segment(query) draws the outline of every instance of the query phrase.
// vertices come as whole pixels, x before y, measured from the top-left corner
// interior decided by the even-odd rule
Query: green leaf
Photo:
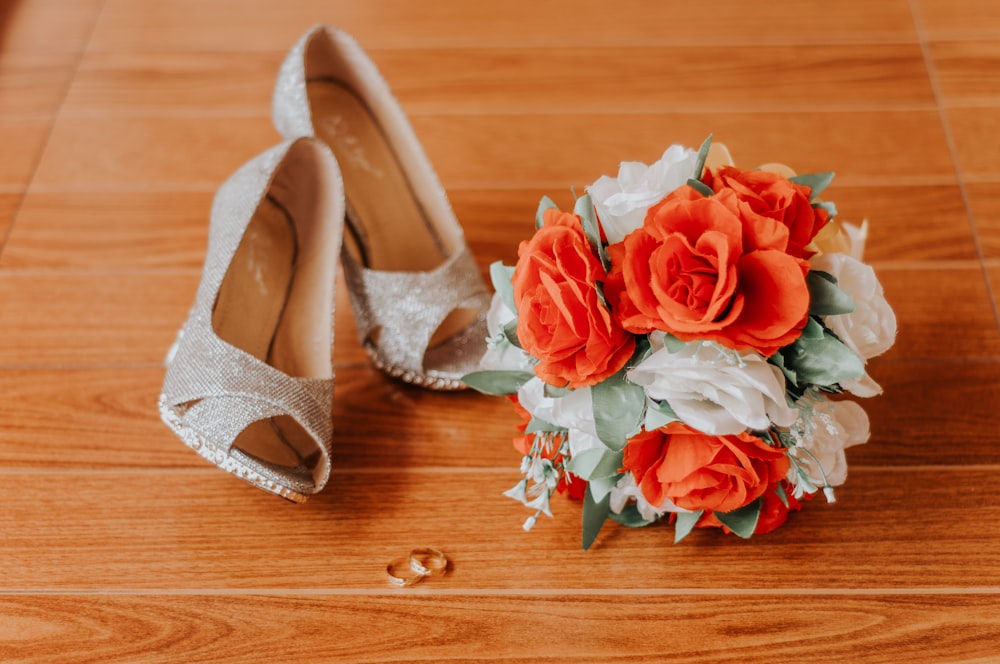
[[[621,512],[617,514],[613,512],[609,513],[610,518],[623,525],[634,528],[643,527],[656,522],[643,518],[635,504],[629,504],[624,507]]]
[[[826,189],[835,177],[835,173],[831,171],[818,173],[797,175],[790,178],[791,182],[809,187],[811,190],[810,200],[813,201],[822,191]]]
[[[762,505],[762,498],[758,499],[745,506],[727,513],[718,512],[714,512],[714,514],[722,524],[729,528],[733,533],[742,538],[747,539],[752,536],[756,528],[759,518]]]
[[[647,401],[647,404],[644,423],[644,428],[648,431],[652,431],[660,428],[680,419],[667,402]]]
[[[525,429],[525,434],[544,433],[559,433],[567,431],[564,427],[560,427],[537,417],[532,417]]]
[[[821,201],[813,204],[813,208],[821,208],[827,211],[830,218],[837,217],[838,211],[835,205],[832,201]]]
[[[548,398],[561,398],[567,396],[571,391],[568,387],[559,387],[553,386],[547,383],[544,383],[543,390],[543,395]]]
[[[600,229],[590,194],[585,194],[575,200],[574,213],[581,219],[584,232],[594,250],[606,271],[610,269],[610,262],[605,248],[602,243]]]
[[[595,477],[589,480],[588,486],[592,494],[595,501],[600,501],[610,494],[611,490],[616,486],[621,477],[621,473],[608,477]]]
[[[708,197],[713,196],[715,192],[710,187],[699,180],[691,178],[687,180],[686,184],[700,193],[704,196]]]
[[[807,285],[810,295],[810,306],[809,313],[818,316],[836,315],[854,312],[856,306],[853,300],[848,294],[838,287],[836,278],[827,273],[819,271],[810,271],[806,277]]]
[[[818,338],[804,333],[796,342],[781,350],[785,366],[793,371],[797,376],[799,385],[806,383],[821,386],[831,386],[846,380],[864,376],[864,361],[854,352],[827,330],[816,324],[822,331],[822,335]],[[814,323],[814,319],[810,319],[810,324]]]
[[[604,448],[591,448],[573,456],[565,467],[575,475],[589,481],[599,478],[606,478],[619,475],[622,462],[623,452],[611,450]]]
[[[539,205],[536,212],[535,221],[535,225],[536,229],[540,229],[544,224],[544,212],[549,209],[558,209],[558,206],[547,196],[543,196],[540,201]]]
[[[620,450],[625,446],[626,440],[640,430],[646,405],[645,394],[642,387],[626,381],[623,370],[592,387],[591,391],[597,435],[609,449]]]
[[[785,490],[781,483],[776,484],[774,494],[779,498],[786,509],[789,508],[789,503],[787,495]]]
[[[514,300],[512,280],[514,271],[514,267],[506,266],[500,261],[496,261],[490,265],[490,273],[491,281],[495,291],[500,295],[505,305],[513,312],[517,312]]]
[[[534,373],[517,371],[480,371],[467,374],[462,377],[462,381],[471,388],[488,395],[495,396],[504,396],[516,393],[523,384],[534,377]]]
[[[514,319],[506,324],[503,328],[503,332],[508,342],[518,348],[523,350],[523,347],[520,342],[517,335],[517,328],[518,320]]]
[[[709,134],[700,147],[697,155],[695,167],[692,179],[696,180],[700,182],[711,145],[713,135]]]
[[[677,514],[675,524],[675,535],[674,540],[675,544],[683,540],[693,529],[703,514],[703,509],[695,512],[682,512]]]
[[[610,493],[604,496],[602,500],[596,502],[588,485],[583,502],[582,546],[583,550],[588,550],[595,540],[610,512]]]

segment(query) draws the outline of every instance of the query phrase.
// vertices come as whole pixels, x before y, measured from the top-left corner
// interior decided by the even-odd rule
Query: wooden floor
[[[719,0],[713,3],[578,0],[478,3],[456,0],[2,0],[0,44],[0,662],[367,662],[440,661],[901,662],[996,662],[1000,656],[1000,360],[1000,4],[995,0]],[[675,546],[668,526],[633,531],[610,523],[589,552],[580,551],[580,506],[562,498],[530,534],[520,530],[527,511],[500,494],[519,478],[511,439],[516,419],[506,402],[469,393],[434,394],[387,380],[364,361],[341,287],[336,332],[335,471],[325,492],[302,507],[286,504],[218,471],[182,445],[157,418],[163,358],[193,299],[206,244],[208,210],[214,190],[237,166],[279,140],[269,120],[271,85],[286,48],[317,21],[341,25],[367,48],[402,101],[446,186],[481,266],[514,258],[542,193],[562,202],[624,159],[652,161],[672,142],[696,145],[711,131],[743,166],[778,160],[805,172],[833,169],[839,174],[828,194],[846,219],[871,221],[869,252],[900,319],[896,348],[870,365],[886,395],[864,403],[875,431],[869,445],[849,450],[850,476],[834,505],[816,499],[777,532],[745,541],[702,530]],[[403,591],[386,584],[385,564],[416,546],[440,547],[453,561],[450,573]]]

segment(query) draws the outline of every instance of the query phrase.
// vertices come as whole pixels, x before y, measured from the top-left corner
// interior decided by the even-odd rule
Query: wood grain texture
[[[231,662],[254,661],[461,662],[563,661],[993,663],[1000,643],[1000,512],[996,415],[1000,407],[1000,141],[1000,9],[995,0],[859,0],[689,3],[509,0],[502,8],[459,0],[161,0],[13,0],[0,4],[0,557],[0,662]],[[513,264],[543,194],[567,209],[584,187],[626,160],[653,161],[672,143],[697,145],[711,132],[743,167],[780,160],[801,172],[833,170],[838,175],[825,195],[850,222],[870,221],[867,252],[900,322],[896,347],[867,365],[885,394],[860,402],[870,416],[871,441],[847,450],[850,471],[833,504],[816,497],[775,532],[748,541],[701,529],[676,546],[669,525],[634,530],[609,522],[589,552],[580,551],[581,504],[559,496],[529,534],[520,527],[530,512],[501,494],[519,479],[513,436],[517,419],[507,401],[471,393],[435,394],[387,378],[370,365],[356,337],[344,281],[336,290],[333,473],[326,490],[301,507],[282,502],[216,469],[182,444],[157,417],[163,358],[192,302],[206,249],[209,208],[216,188],[243,162],[280,140],[269,119],[273,79],[285,51],[310,24],[333,21],[357,37],[385,73],[440,175],[482,272],[496,259]],[[451,560],[449,573],[403,591],[389,586],[384,565],[425,544],[440,547]]]
[[[518,481],[518,469],[396,469],[397,456],[387,455],[372,466],[359,468],[339,459],[327,489],[304,506],[287,504],[209,467],[187,471],[5,471],[5,520],[0,526],[0,552],[7,565],[0,591],[187,589],[386,589],[385,565],[417,546],[436,546],[452,560],[452,571],[426,588],[533,590],[751,589],[1000,588],[1000,549],[992,545],[1000,536],[1000,504],[989,489],[997,467],[855,468],[833,505],[814,499],[777,531],[745,541],[716,530],[700,530],[678,545],[673,545],[673,528],[665,525],[636,530],[609,522],[590,551],[580,551],[580,504],[564,498],[553,499],[554,519],[543,518],[529,534],[519,528],[530,511],[500,494]],[[419,446],[420,440],[401,438],[400,447]]]
[[[884,594],[843,598],[819,594],[702,596],[679,594],[641,596],[573,595],[566,597],[526,595],[466,595],[442,597],[388,593],[369,597],[252,595],[246,596],[17,596],[0,599],[0,617],[5,618],[11,640],[0,651],[6,661],[58,663],[67,662],[168,662],[205,660],[213,654],[238,659],[249,653],[260,659],[374,662],[432,661],[439,662],[564,662],[570,648],[575,661],[592,663],[646,661],[728,663],[788,661],[937,664],[941,662],[988,662],[984,655],[1000,638],[1000,608],[992,597],[946,594],[925,597]],[[217,652],[219,642],[231,643],[225,654]],[[335,632],[337,638],[318,638]]]

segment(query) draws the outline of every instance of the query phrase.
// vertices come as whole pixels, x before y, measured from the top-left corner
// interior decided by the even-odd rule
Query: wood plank
[[[54,52],[38,53],[22,53],[14,51],[0,51],[0,114],[54,113],[64,96],[75,68],[77,59],[77,55]]]
[[[933,108],[934,98],[925,71],[922,52],[917,44],[857,45],[846,51],[840,45],[759,46],[743,48],[739,58],[729,58],[731,48],[725,46],[597,48],[459,48],[371,50],[371,55],[403,104],[418,113],[547,112],[571,108],[575,112],[645,112],[710,109],[723,110],[815,110],[821,98],[825,109]],[[197,107],[212,111],[268,113],[271,93],[282,52],[208,53],[169,54],[95,53],[85,56],[66,104],[67,110],[121,108],[163,111]],[[620,83],[624,75],[635,81],[625,89]]]
[[[877,358],[869,362],[869,372],[883,387],[884,395],[871,399],[855,399],[868,413],[871,420],[872,439],[868,444],[848,449],[848,459],[851,466],[958,465],[1000,465],[1000,451],[993,436],[983,436],[984,424],[993,420],[1000,407],[1000,366],[996,362],[928,361],[894,361]]]
[[[115,117],[102,114],[90,116],[61,115],[53,128],[49,146],[39,165],[32,182],[32,190],[61,192],[100,190],[213,191],[241,165],[280,140],[267,117]]]
[[[5,3],[0,14],[5,20],[2,38],[3,50],[21,53],[79,53],[84,49],[97,15],[103,4],[103,0],[74,0],[71,4],[60,0],[45,0],[17,1]]]
[[[966,185],[965,190],[968,197],[970,209],[974,219],[980,244],[985,258],[1000,258],[1000,182],[986,183],[970,183]]]
[[[860,0],[842,0],[808,8],[793,0],[782,0],[756,7],[736,0],[721,0],[713,6],[713,20],[706,21],[701,7],[682,3],[647,3],[640,0],[625,0],[614,7],[613,23],[606,4],[597,0],[575,2],[569,12],[564,4],[511,0],[502,11],[484,14],[461,0],[444,0],[429,4],[392,0],[357,3],[346,0],[304,0],[281,7],[262,0],[220,0],[211,3],[181,0],[149,7],[140,0],[108,0],[91,44],[91,51],[124,51],[285,50],[308,26],[320,20],[334,22],[355,34],[368,48],[436,46],[565,47],[681,44],[689,46],[781,43],[804,44],[827,43],[915,42],[916,37],[909,8],[904,0],[888,0],[874,5]]]
[[[11,229],[15,215],[21,203],[23,196],[21,193],[0,193],[0,236],[5,243]],[[1,260],[6,248],[4,244],[0,244],[0,258]]]
[[[981,270],[978,266],[962,269],[937,268],[930,263],[927,269],[878,270],[877,274],[884,287],[887,299],[896,313],[899,326],[897,343],[884,357],[893,359],[910,358],[996,358],[1000,352],[1000,338],[989,292]]]
[[[993,108],[988,107],[978,108],[953,108],[948,110],[947,117],[952,130],[958,162],[963,177],[977,180],[986,179],[995,181],[1000,179],[1000,106]]]
[[[730,147],[738,164],[749,166],[781,160],[802,173],[836,169],[844,187],[874,180],[887,184],[926,183],[925,179],[950,182],[955,173],[935,112],[895,112],[760,114],[663,113],[620,116],[616,114],[538,115],[413,116],[414,124],[446,188],[476,188],[583,187],[603,173],[615,173],[621,160],[653,161],[672,143],[698,146],[710,132]],[[155,189],[161,191],[214,189],[238,166],[279,140],[266,117],[89,116],[61,115],[54,128],[51,143],[33,180],[33,190],[52,191]],[[175,148],[179,142],[197,147],[183,152]],[[837,137],[852,134],[855,140],[846,145]]]
[[[997,38],[997,26],[1000,22],[1000,8],[991,0],[963,0],[959,6],[951,0],[917,0],[916,5],[919,11],[919,16],[928,39],[937,41],[966,39],[971,40],[993,39]]]
[[[4,146],[4,159],[0,161],[0,188],[23,190],[32,177],[35,166],[43,150],[52,119],[45,116],[0,115],[0,145]]]
[[[954,168],[936,112],[888,112],[816,113],[703,113],[530,115],[414,116],[414,124],[447,188],[547,188],[555,191],[586,186],[603,174],[615,174],[621,160],[654,161],[673,142],[696,147],[710,134],[729,147],[737,164],[747,167],[779,160],[801,173],[834,170],[839,174],[838,186],[929,184],[953,184]],[[852,136],[848,143],[841,137]]]
[[[30,193],[26,196],[0,261],[1,268],[20,268],[120,270],[175,268],[200,270],[204,260],[213,192],[81,192],[70,193]]]
[[[979,105],[1000,106],[1000,41],[965,41],[963,42],[937,42],[930,45],[943,104],[947,106]]]
[[[517,481],[517,470],[407,471],[391,456],[370,468],[335,473],[325,492],[302,506],[285,503],[219,471],[4,472],[5,518],[0,524],[0,555],[6,563],[0,591],[202,589],[385,589],[384,565],[417,546],[435,546],[451,557],[452,571],[433,586],[465,592],[478,589],[536,590],[703,589],[903,589],[1000,587],[1000,505],[991,489],[996,467],[958,468],[855,469],[848,483],[838,490],[836,505],[815,499],[775,532],[748,540],[701,529],[676,546],[671,526],[635,530],[609,522],[590,551],[580,551],[580,504],[561,498],[553,501],[554,519],[542,519],[529,534],[519,528],[529,511],[500,494]],[[778,564],[781,574],[760,574]]]
[[[572,109],[572,113],[688,111],[766,111],[911,108],[932,108],[934,99],[926,77],[922,55],[917,44],[853,46],[848,51],[837,45],[750,46],[740,49],[740,58],[731,58],[731,47],[706,45],[695,49],[685,46],[608,48],[480,49],[392,50],[376,51],[372,55],[401,99],[413,111],[423,113],[550,113]],[[622,86],[622,78],[629,77],[630,85]]]
[[[270,112],[270,97],[279,66],[284,54],[276,52],[247,52],[233,53],[208,51],[196,53],[157,52],[148,54],[131,52],[89,53],[84,56],[66,100],[66,110],[72,112],[112,109],[155,112],[171,111],[184,113],[196,108],[202,113],[218,113],[266,115]]]
[[[944,594],[922,597],[882,594],[836,597],[821,594],[700,596],[686,595],[614,596],[465,595],[442,597],[413,592],[371,596],[308,595],[194,596],[67,596],[29,595],[0,597],[0,614],[7,629],[0,633],[0,651],[8,662],[171,662],[196,660],[208,653],[237,661],[251,651],[257,659],[398,662],[404,653],[408,661],[545,662],[600,662],[651,661],[732,663],[806,660],[819,663],[908,661],[914,664],[990,661],[1000,634],[1000,610],[997,595]],[[334,631],[337,638],[309,638]]]

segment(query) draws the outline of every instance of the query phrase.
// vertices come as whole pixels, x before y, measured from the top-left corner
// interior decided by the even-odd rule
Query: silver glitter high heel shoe
[[[208,249],[194,306],[167,358],[167,368],[159,404],[163,421],[189,446],[210,462],[266,491],[300,503],[323,488],[330,474],[333,379],[332,352],[336,267],[342,239],[344,204],[340,170],[327,146],[314,139],[304,138],[277,145],[242,166],[218,189],[212,208]]]
[[[461,377],[477,366],[486,334],[485,315],[490,297],[445,194],[404,112],[370,58],[350,36],[330,26],[316,26],[295,44],[281,66],[273,100],[273,121],[283,136],[317,136],[331,147],[343,171],[348,218],[342,259],[359,337],[375,365],[392,376],[432,389],[462,389]]]

